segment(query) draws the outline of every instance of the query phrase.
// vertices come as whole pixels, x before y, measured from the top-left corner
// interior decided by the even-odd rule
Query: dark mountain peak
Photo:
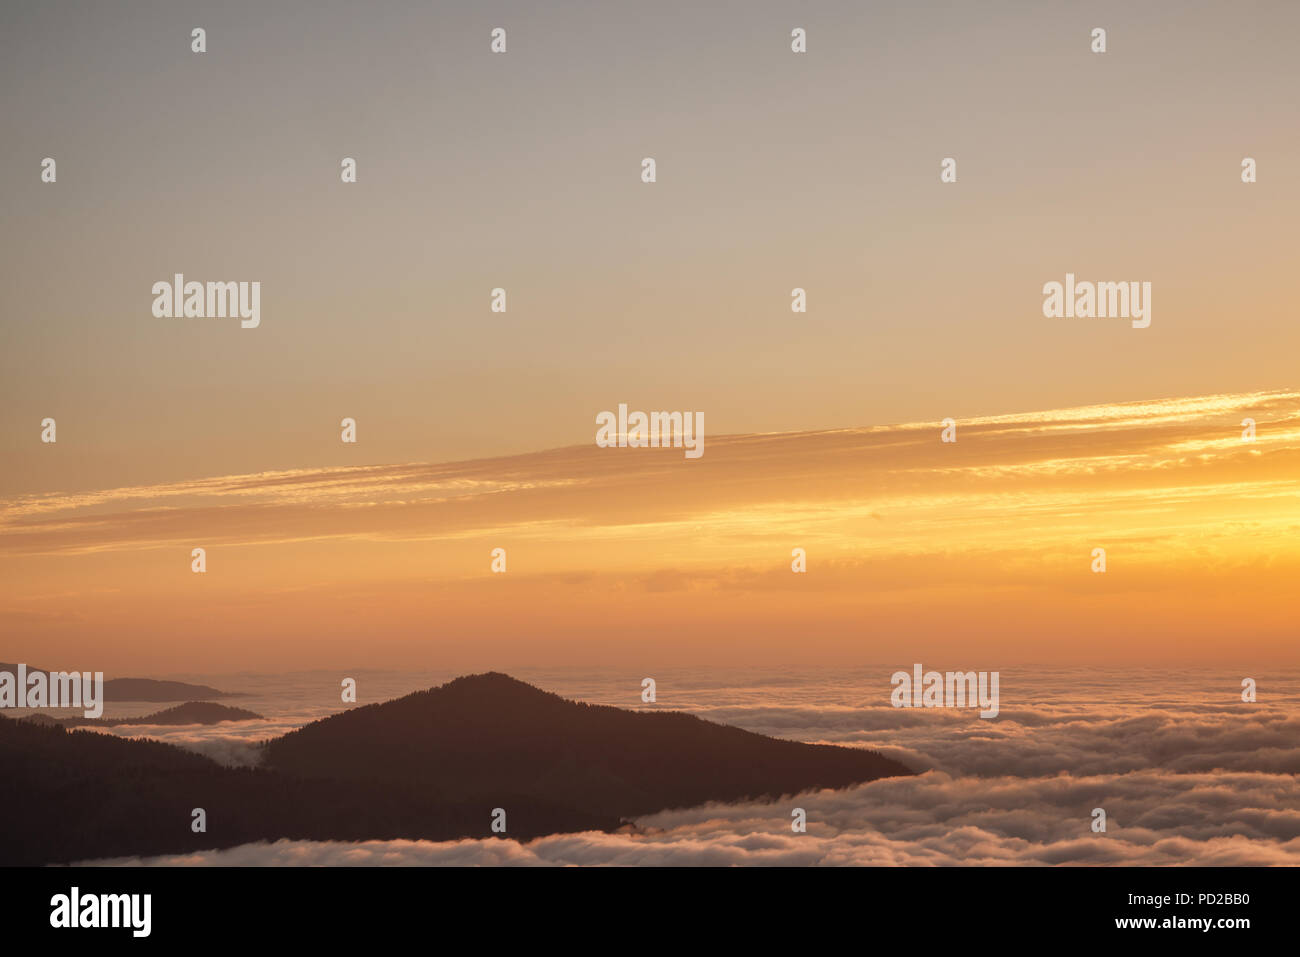
[[[422,704],[440,712],[455,711],[469,716],[485,714],[491,708],[505,715],[519,715],[530,714],[538,710],[551,711],[576,703],[501,672],[487,672],[459,677],[448,682],[411,696],[415,703]]]
[[[300,777],[394,782],[462,800],[496,801],[495,795],[509,793],[566,806],[588,813],[625,817],[707,802],[778,796],[815,788],[834,788],[913,771],[895,761],[865,749],[809,744],[772,738],[673,711],[632,710],[571,701],[499,672],[471,675],[388,702],[353,708],[305,726],[265,744],[265,766]]]
[[[458,677],[440,686],[430,689],[430,692],[443,692],[454,693],[477,692],[496,694],[514,694],[524,697],[558,697],[550,693],[502,672],[492,671]]]
[[[237,693],[222,691],[208,686],[168,680],[123,677],[106,679],[104,683],[104,699],[111,702],[138,701],[155,703],[241,696]],[[0,662],[0,670],[16,674],[18,664]],[[39,673],[48,674],[44,669],[28,666],[27,674]]]
[[[456,714],[485,716],[493,712],[521,714],[537,708],[556,708],[575,703],[501,672],[486,672],[458,677],[443,684],[409,694],[398,699],[356,707],[324,719],[323,722],[340,721],[354,715],[367,720],[382,716],[388,720],[409,719],[421,712],[444,717]]]
[[[227,721],[263,720],[263,716],[249,710],[236,708],[212,702],[189,702],[140,717],[87,719],[82,717],[55,719],[66,727],[79,726],[104,727],[138,725],[213,725]]]
[[[460,676],[445,683],[442,687],[491,684],[534,687],[503,672],[493,671],[480,673]]]
[[[843,787],[885,776],[915,773],[895,761],[868,750],[775,739],[677,712],[624,709],[567,700],[499,672],[468,676],[382,704],[354,707],[266,743],[260,768],[229,768],[171,745],[29,721],[0,720],[0,820],[23,822],[0,836],[0,865],[172,852],[282,838],[337,841],[409,839],[446,840],[489,835],[489,809],[506,808],[511,836],[525,841],[549,833],[616,829],[637,816],[668,808],[793,794],[803,790]],[[218,835],[192,835],[187,827],[158,827],[159,820],[185,819],[198,793],[212,817],[225,822]],[[148,716],[151,721],[220,717],[235,711],[209,702],[193,702]],[[788,810],[774,812],[774,827],[788,827]]]

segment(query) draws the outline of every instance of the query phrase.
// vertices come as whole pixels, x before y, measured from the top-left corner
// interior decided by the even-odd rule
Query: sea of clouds
[[[518,676],[571,698],[629,707],[673,708],[778,737],[872,748],[922,771],[917,777],[886,779],[836,791],[807,792],[771,802],[760,801],[667,811],[639,819],[621,832],[556,835],[524,843],[502,838],[448,842],[392,841],[353,843],[281,841],[178,856],[100,863],[355,865],[396,864],[626,865],[1069,864],[1237,865],[1300,864],[1300,711],[1300,674],[1258,674],[1259,701],[1241,702],[1239,677],[1209,672],[1145,671],[1114,675],[1095,671],[1023,668],[1001,673],[1001,714],[991,721],[967,711],[891,708],[888,667],[835,673],[663,673],[655,706],[641,705],[639,677],[518,672]],[[118,729],[191,747],[228,763],[255,763],[258,741],[337,708],[302,691],[318,680],[299,677],[292,692],[267,685],[237,704],[267,714],[268,721],[203,728]],[[450,677],[377,674],[368,678],[385,699]],[[791,831],[791,810],[807,811],[807,834]],[[1106,811],[1107,832],[1092,832],[1094,807]],[[282,701],[282,715],[269,714]]]

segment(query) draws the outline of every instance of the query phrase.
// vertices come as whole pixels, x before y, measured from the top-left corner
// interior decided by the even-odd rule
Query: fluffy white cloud
[[[1181,864],[1238,865],[1300,864],[1300,816],[1292,780],[1269,774],[1179,774],[1161,770],[1115,775],[1033,778],[954,777],[934,771],[912,778],[887,779],[839,791],[810,792],[771,803],[711,805],[653,815],[620,832],[555,835],[524,844],[511,840],[328,842],[283,841],[145,860],[143,864],[282,865],[819,865],[882,864],[933,865]],[[792,833],[790,811],[797,806],[807,810],[808,833]],[[1109,827],[1104,835],[1091,832],[1092,808],[1105,808]]]
[[[774,802],[706,806],[651,815],[624,832],[556,835],[523,844],[503,839],[446,842],[398,841],[351,844],[283,841],[146,861],[169,864],[665,864],[913,864],[1111,864],[1300,865],[1300,796],[1293,776],[1300,771],[1300,715],[1278,703],[1297,699],[1297,676],[1269,675],[1260,683],[1268,695],[1255,705],[1241,702],[1230,676],[1139,672],[1118,678],[1082,671],[1003,673],[1000,717],[984,721],[969,711],[894,709],[888,705],[888,667],[812,681],[798,675],[724,687],[695,675],[664,675],[659,685],[671,705],[709,719],[780,737],[870,747],[926,772],[835,791],[808,793]],[[157,729],[159,737],[239,763],[255,759],[255,741],[282,730],[277,722],[211,728]],[[563,694],[599,703],[621,703],[606,679],[562,681],[526,676]],[[798,805],[808,812],[808,833],[790,832],[790,810]],[[1107,833],[1091,832],[1092,809],[1107,811]]]

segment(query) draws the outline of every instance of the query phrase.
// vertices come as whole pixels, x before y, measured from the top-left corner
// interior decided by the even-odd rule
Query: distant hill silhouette
[[[241,696],[236,693],[226,692],[206,686],[174,681],[126,677],[107,679],[104,683],[104,696],[106,701],[171,702]],[[0,670],[17,674],[17,664],[0,663]],[[27,669],[28,674],[39,672],[49,674],[46,670],[33,667],[29,665]]]
[[[551,833],[616,829],[632,817],[665,808],[834,787],[913,771],[871,751],[777,740],[674,712],[637,712],[570,702],[498,673],[467,677],[390,702],[351,709],[266,743],[264,768],[225,768],[204,757],[166,744],[0,718],[0,865],[55,863],[109,857],[181,853],[280,838],[347,841],[401,838],[439,840],[490,836],[491,809],[505,808],[509,837],[525,840]],[[190,828],[193,807],[207,811],[208,832],[195,835]]]
[[[82,717],[71,717],[54,719],[46,718],[46,722],[59,724],[65,727],[78,727],[82,726],[103,727],[141,725],[212,725],[225,721],[262,720],[263,716],[251,711],[210,702],[188,702],[180,705],[144,716],[134,717],[89,719]]]

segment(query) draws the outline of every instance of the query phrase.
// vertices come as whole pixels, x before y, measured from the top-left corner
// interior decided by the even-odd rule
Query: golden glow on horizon
[[[1175,649],[1183,662],[1254,654],[1295,662],[1293,587],[1300,568],[1300,392],[1182,398],[959,420],[957,444],[940,444],[938,422],[847,430],[708,437],[704,458],[688,462],[678,452],[580,447],[470,462],[288,470],[118,489],[21,497],[0,503],[1,621],[10,658],[70,667],[87,656],[143,671],[451,663],[697,661],[872,660],[901,630],[933,653],[1033,660],[1161,660]],[[489,574],[489,551],[507,548],[508,573]],[[190,548],[208,549],[208,573],[189,572]],[[808,574],[789,571],[793,547],[808,549]],[[1107,574],[1088,570],[1093,547],[1107,549]],[[1242,442],[1240,422],[1248,416],[1257,421],[1257,441]]]

